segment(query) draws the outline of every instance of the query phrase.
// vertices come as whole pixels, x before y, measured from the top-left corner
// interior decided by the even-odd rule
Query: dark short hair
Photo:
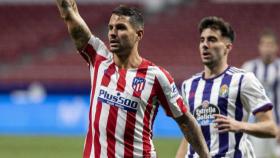
[[[143,29],[144,27],[144,19],[141,11],[136,8],[129,7],[124,5],[120,5],[119,7],[115,8],[112,12],[112,14],[115,14],[121,16],[126,16],[130,17],[130,21],[133,26],[134,24],[134,26],[139,28],[139,27]]]
[[[235,34],[230,24],[222,19],[222,18],[214,16],[209,16],[211,17],[206,17],[201,20],[199,26],[199,32],[202,33],[202,31],[208,28],[220,31],[222,36],[227,38],[232,42],[234,42],[235,38]]]
[[[260,39],[264,37],[270,37],[274,39],[276,43],[278,40],[276,33],[272,30],[267,28],[263,30],[260,34]]]

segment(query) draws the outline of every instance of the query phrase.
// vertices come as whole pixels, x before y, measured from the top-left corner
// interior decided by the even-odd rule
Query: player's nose
[[[117,29],[113,29],[109,30],[109,36],[112,38],[116,38],[117,33],[116,30]]]
[[[209,48],[207,44],[203,44],[202,47],[203,50],[208,50],[208,48]]]

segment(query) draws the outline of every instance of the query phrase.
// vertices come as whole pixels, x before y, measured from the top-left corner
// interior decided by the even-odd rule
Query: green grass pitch
[[[80,137],[61,137],[39,136],[0,136],[0,157],[3,158],[82,158],[82,152],[83,148],[84,138]],[[158,139],[154,139],[154,142],[157,152],[159,158],[171,158],[175,157],[176,152],[179,145],[180,141],[179,139],[166,139],[160,138],[162,139],[156,138]]]

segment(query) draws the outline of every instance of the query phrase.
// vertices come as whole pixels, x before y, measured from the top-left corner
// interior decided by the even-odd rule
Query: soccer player
[[[280,109],[279,105],[280,99],[280,83],[279,85],[280,77],[280,59],[277,57],[278,47],[276,34],[270,30],[266,30],[261,33],[259,40],[258,48],[259,52],[259,57],[255,59],[245,62],[242,68],[248,71],[253,72],[258,79],[264,87],[268,96],[272,101],[274,106],[273,110],[274,118],[275,122],[280,126]],[[251,136],[250,139],[252,142],[257,158],[264,158],[271,157],[275,156],[277,148],[276,139],[262,139]]]
[[[144,30],[144,23],[142,13],[135,9],[124,6],[120,6],[113,10],[108,26],[109,50],[100,39],[93,35],[84,21],[79,14],[75,0],[56,0],[61,15],[65,22],[79,52],[86,60],[90,68],[91,82],[91,90],[89,120],[89,127],[85,142],[83,158],[88,158],[123,157],[127,158],[136,157],[156,157],[156,153],[152,140],[152,127],[159,105],[162,105],[168,115],[176,120],[182,131],[185,137],[194,147],[201,157],[209,157],[209,153],[201,131],[194,118],[187,110],[172,78],[166,70],[141,57],[138,52],[138,45],[143,36]]]
[[[253,151],[250,144],[247,139],[247,134],[254,135],[260,137],[275,137],[276,133],[276,126],[273,121],[272,114],[272,105],[266,94],[262,86],[256,78],[253,73],[248,73],[235,67],[228,65],[227,60],[235,37],[234,32],[230,24],[218,17],[204,17],[199,25],[200,39],[199,48],[200,54],[204,68],[203,72],[197,74],[182,83],[182,95],[185,102],[189,107],[190,111],[194,116],[201,128],[212,157],[216,157],[237,158],[241,157],[248,158],[254,157]],[[177,153],[177,157],[199,157],[193,149],[193,145],[188,145],[183,139]],[[253,113],[257,119],[257,123],[247,123],[249,113]]]

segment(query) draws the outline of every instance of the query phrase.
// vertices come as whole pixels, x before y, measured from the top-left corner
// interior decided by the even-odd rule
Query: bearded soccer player
[[[205,17],[201,22],[199,26],[200,38],[199,48],[202,61],[204,68],[203,72],[197,74],[182,83],[182,95],[185,102],[189,107],[190,111],[194,116],[201,128],[208,147],[210,151],[211,156],[217,158],[223,157],[230,158],[252,158],[254,155],[251,145],[247,138],[247,134],[253,135],[259,137],[275,137],[277,129],[272,117],[272,104],[266,95],[263,87],[256,78],[253,73],[248,73],[233,66],[229,66],[227,62],[228,56],[232,48],[232,44],[234,40],[234,32],[230,24],[218,17]],[[183,140],[177,153],[177,157],[199,157],[195,151],[193,145],[187,146],[187,142]],[[257,120],[255,123],[247,123],[250,112],[254,114]]]
[[[274,106],[273,110],[274,118],[275,122],[280,126],[280,109],[279,105],[280,97],[280,83],[279,85],[280,77],[280,60],[277,56],[278,50],[278,43],[276,35],[272,30],[266,30],[261,33],[258,47],[259,53],[259,57],[251,60],[244,63],[243,68],[248,71],[253,72],[258,79],[263,85],[266,91],[268,96],[272,101]],[[256,153],[256,157],[259,158],[275,157],[277,152],[280,148],[277,144],[275,139],[262,139],[251,136],[250,138],[252,142],[254,149]]]
[[[178,91],[172,78],[166,70],[141,57],[138,52],[138,45],[143,36],[144,23],[142,15],[138,10],[124,6],[120,6],[113,10],[108,26],[109,49],[107,49],[103,42],[92,34],[88,27],[79,14],[75,0],[57,0],[57,5],[61,15],[65,22],[78,50],[88,63],[90,68],[91,80],[91,91],[89,119],[89,127],[85,143],[83,158],[125,157],[129,158],[134,157],[156,157],[156,153],[152,140],[152,127],[159,105],[162,105],[168,115],[176,120],[180,127],[185,137],[194,147],[201,157],[209,157],[209,152],[200,129],[191,114],[189,114]]]

